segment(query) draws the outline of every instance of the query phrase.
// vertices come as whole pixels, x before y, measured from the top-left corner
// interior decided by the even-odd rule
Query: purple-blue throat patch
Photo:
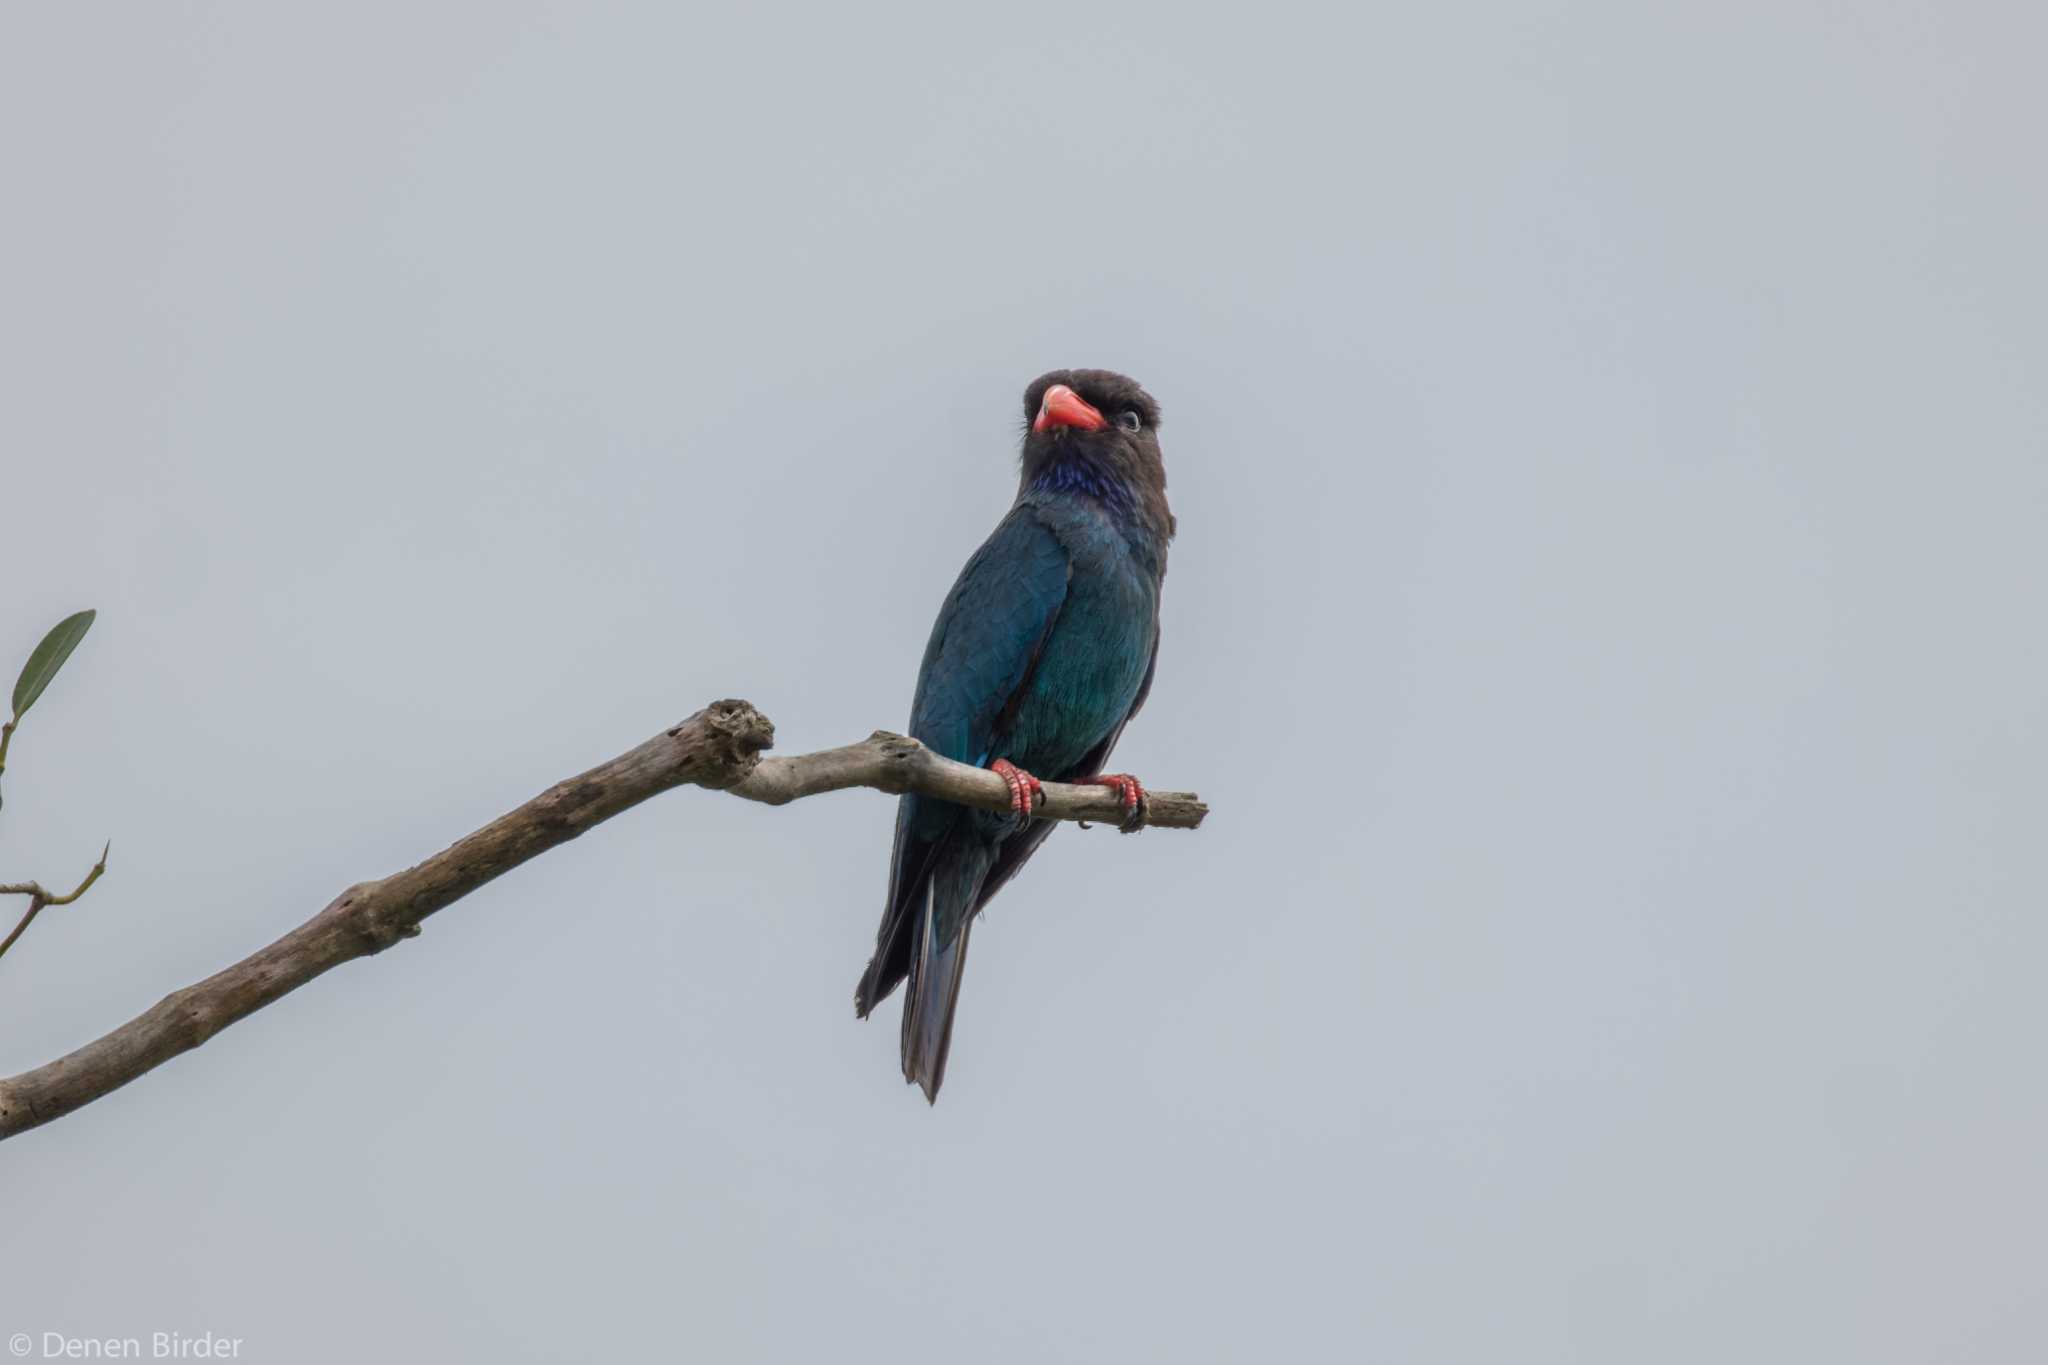
[[[1094,498],[1104,504],[1118,520],[1128,522],[1134,519],[1137,511],[1135,499],[1125,482],[1085,457],[1068,457],[1046,467],[1033,482],[1032,489],[1055,493],[1080,493]]]

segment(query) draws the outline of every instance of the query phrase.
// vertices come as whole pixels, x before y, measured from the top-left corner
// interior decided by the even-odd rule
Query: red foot
[[[1124,811],[1124,819],[1119,827],[1125,832],[1134,832],[1143,827],[1146,797],[1143,786],[1135,777],[1128,774],[1103,774],[1079,780],[1081,784],[1103,785],[1115,788]]]
[[[989,767],[1009,784],[1013,812],[1022,815],[1031,814],[1044,799],[1041,782],[1035,776],[1004,759],[997,759]]]

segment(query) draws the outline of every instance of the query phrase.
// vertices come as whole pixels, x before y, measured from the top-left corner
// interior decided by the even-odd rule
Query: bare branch
[[[109,840],[96,864],[89,871],[81,882],[72,892],[60,896],[48,891],[38,882],[0,884],[0,895],[29,895],[51,906],[63,906],[75,902],[104,874],[110,847]]]
[[[54,895],[43,888],[39,882],[12,884],[0,884],[0,895],[24,894],[30,897],[30,903],[27,910],[13,931],[0,941],[0,955],[4,955],[23,934],[43,908],[50,906],[63,906],[75,902],[104,874],[110,849],[110,840],[96,864],[72,892],[63,896]]]
[[[0,954],[4,954],[23,934],[48,902],[39,892],[31,895],[30,902],[24,914],[13,930],[0,943]]]
[[[557,785],[410,869],[349,888],[307,922],[237,964],[166,997],[151,1009],[60,1059],[0,1082],[0,1140],[61,1117],[124,1085],[335,967],[419,934],[422,920],[513,868],[663,791],[687,784],[728,791],[775,806],[819,793],[863,785],[887,792],[910,791],[996,810],[1008,809],[1008,787],[999,776],[935,756],[912,740],[880,732],[860,744],[790,758],[760,759],[773,737],[773,726],[749,702],[719,701],[623,755]],[[1122,815],[1113,791],[1047,782],[1041,817],[1114,823]],[[1152,793],[1146,822],[1185,829],[1198,825],[1207,808],[1190,793]]]
[[[944,758],[914,739],[879,730],[861,743],[794,757],[764,759],[748,777],[730,789],[734,795],[778,806],[803,797],[854,787],[865,787],[891,793],[912,792],[1000,812],[1010,809],[1009,787],[997,773]],[[1105,787],[1044,782],[1044,803],[1034,812],[1039,818],[1116,824],[1123,817],[1116,793]],[[1193,793],[1147,792],[1144,824],[1149,827],[1196,829],[1208,809]]]

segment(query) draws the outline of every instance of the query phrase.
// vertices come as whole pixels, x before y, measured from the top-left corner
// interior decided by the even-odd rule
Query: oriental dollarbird
[[[1119,737],[1150,691],[1158,647],[1161,586],[1175,523],[1166,500],[1157,404],[1137,383],[1117,373],[1086,369],[1053,371],[1025,390],[1021,485],[1012,509],[966,565],[941,608],[922,662],[913,701],[909,733],[942,756],[997,771],[1011,786],[1012,811],[997,814],[913,794],[901,797],[878,947],[856,990],[856,1013],[863,1018],[900,983],[907,982],[901,1030],[902,1072],[934,1102],[943,1079],[972,920],[1044,842],[1057,822],[1033,817],[1041,779],[1112,786],[1120,795],[1126,832],[1142,827],[1145,797],[1136,778],[1102,771]]]

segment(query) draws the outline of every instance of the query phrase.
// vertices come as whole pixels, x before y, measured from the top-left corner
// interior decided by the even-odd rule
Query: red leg
[[[1120,826],[1125,833],[1134,832],[1143,827],[1146,796],[1142,784],[1134,776],[1127,774],[1102,774],[1092,777],[1080,779],[1080,784],[1104,785],[1115,788],[1124,811],[1124,818]]]
[[[1044,799],[1041,782],[1035,776],[1004,759],[997,759],[989,767],[1009,784],[1013,812],[1025,815],[1031,814]]]

